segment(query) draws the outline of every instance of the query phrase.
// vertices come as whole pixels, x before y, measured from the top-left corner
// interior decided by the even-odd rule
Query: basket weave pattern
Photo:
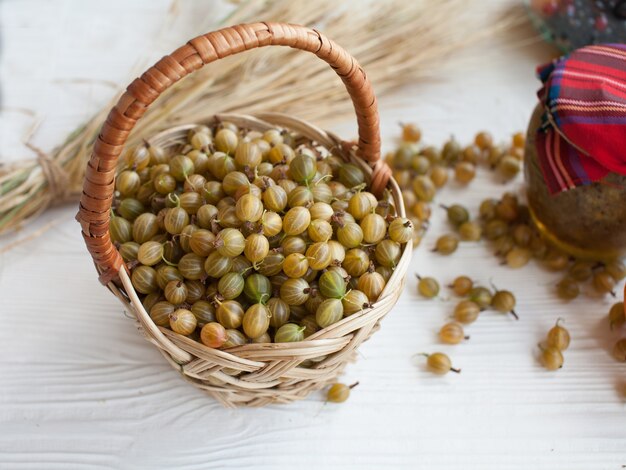
[[[390,176],[391,170],[380,160],[380,143],[376,100],[366,76],[354,58],[319,32],[299,26],[270,23],[257,23],[236,26],[198,37],[162,59],[131,84],[110,113],[94,146],[94,151],[88,164],[78,217],[85,240],[101,279],[134,315],[142,332],[183,376],[227,406],[243,405],[254,406],[288,402],[301,398],[335,380],[360,344],[378,329],[379,322],[392,308],[401,293],[411,254],[411,241],[406,245],[399,263],[377,302],[371,307],[345,318],[297,343],[248,344],[224,350],[209,348],[191,339],[155,325],[144,308],[131,283],[127,268],[109,236],[110,209],[113,199],[116,164],[131,130],[153,101],[172,84],[205,64],[238,52],[267,45],[285,45],[311,52],[327,62],[342,79],[353,101],[359,127],[358,149],[334,135],[293,117],[268,113],[254,116],[236,115],[217,115],[215,120],[227,120],[245,128],[263,131],[273,127],[281,127],[294,131],[363,169],[373,192],[381,195],[385,187],[398,215],[405,216],[400,189]],[[180,144],[193,124],[166,130],[151,139],[151,143],[166,148]],[[301,362],[317,361],[307,367],[300,367]]]

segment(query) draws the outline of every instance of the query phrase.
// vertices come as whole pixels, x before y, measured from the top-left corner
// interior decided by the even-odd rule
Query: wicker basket
[[[376,100],[366,76],[354,58],[319,32],[301,26],[271,23],[255,23],[231,27],[195,38],[158,62],[130,85],[110,113],[96,142],[87,169],[78,217],[86,244],[93,258],[101,280],[137,319],[139,328],[145,336],[185,378],[227,406],[243,405],[260,406],[272,403],[284,403],[303,398],[309,393],[334,381],[354,355],[356,348],[378,329],[380,320],[391,310],[401,293],[411,254],[411,241],[406,245],[400,261],[379,299],[372,307],[345,318],[297,343],[248,344],[224,350],[211,349],[191,339],[155,325],[144,308],[131,283],[127,268],[109,236],[109,217],[113,196],[117,160],[133,127],[149,106],[163,91],[183,77],[206,64],[241,51],[269,45],[283,45],[311,52],[327,62],[342,79],[353,101],[359,126],[358,149],[334,135],[293,117],[270,113],[253,116],[237,115],[216,115],[214,120],[227,120],[249,129],[263,130],[276,126],[291,129],[365,170],[372,191],[380,195],[386,187],[398,214],[404,216],[404,208],[399,187],[390,176],[391,170],[380,160],[380,143]],[[166,148],[179,145],[193,124],[169,129],[153,137],[151,142]],[[325,358],[310,365],[311,359]],[[300,366],[306,360],[309,367]]]

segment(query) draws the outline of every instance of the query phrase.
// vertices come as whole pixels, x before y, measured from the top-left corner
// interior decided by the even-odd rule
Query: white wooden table
[[[223,468],[494,469],[620,469],[626,462],[626,421],[623,397],[625,367],[612,361],[609,351],[620,332],[609,332],[605,316],[612,301],[584,298],[568,305],[556,301],[551,291],[558,276],[532,266],[516,272],[500,267],[483,244],[463,244],[458,253],[445,259],[427,251],[444,228],[443,212],[435,214],[433,227],[413,258],[412,271],[435,276],[444,284],[462,273],[516,292],[520,320],[488,312],[467,329],[472,339],[453,348],[439,344],[435,333],[452,312],[453,301],[419,299],[412,276],[396,308],[384,321],[382,329],[362,347],[359,362],[348,367],[344,382],[361,381],[344,405],[324,405],[322,393],[290,406],[227,410],[183,381],[151,345],[142,339],[113,296],[99,284],[74,220],[75,206],[53,210],[33,227],[58,218],[60,222],[44,236],[0,256],[0,469],[145,468]],[[122,82],[143,53],[161,54],[202,29],[188,29],[174,42],[153,39],[169,1],[78,1],[10,0],[0,3],[3,55],[0,69],[4,106],[35,109],[45,117],[35,142],[48,149],[106,101],[112,90],[97,82],[69,83],[74,77]],[[428,141],[439,144],[452,131],[465,142],[480,128],[490,129],[500,140],[525,127],[539,82],[533,76],[534,65],[549,57],[550,51],[541,46],[510,48],[511,39],[503,35],[504,46],[454,59],[445,76],[381,102],[385,148],[393,148],[398,121],[419,122]],[[563,317],[573,339],[561,372],[546,373],[536,362],[536,346],[558,317]],[[18,141],[28,125],[28,117],[9,111],[0,116],[0,153],[5,160],[25,154]],[[503,189],[483,171],[467,192],[452,187],[441,194],[441,202],[462,201],[474,210],[485,196],[499,194]],[[463,373],[440,377],[429,375],[414,353],[445,350]],[[510,1],[468,2],[469,7],[496,12]],[[349,137],[355,128],[352,122],[334,129]]]

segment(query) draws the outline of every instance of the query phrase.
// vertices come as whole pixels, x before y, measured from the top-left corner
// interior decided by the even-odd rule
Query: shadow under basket
[[[412,251],[412,241],[406,242],[399,262],[379,298],[373,305],[309,336],[304,341],[289,343],[252,343],[223,350],[209,348],[201,343],[154,324],[132,285],[127,268],[108,236],[109,214],[113,197],[116,163],[130,132],[147,107],[168,87],[187,74],[207,63],[240,51],[266,45],[285,45],[312,52],[330,64],[341,77],[353,101],[358,119],[360,140],[358,146],[348,144],[332,134],[294,117],[273,113],[250,115],[228,114],[216,115],[212,121],[180,126],[166,130],[149,139],[149,143],[174,152],[185,141],[188,131],[200,124],[211,126],[221,121],[230,121],[242,128],[263,131],[276,127],[286,129],[312,141],[348,162],[358,165],[364,172],[373,192],[386,195],[400,217],[406,216],[400,189],[391,177],[389,168],[380,161],[380,142],[376,101],[364,73],[352,57],[318,32],[301,26],[267,23],[236,26],[200,36],[160,61],[131,85],[111,112],[96,143],[87,170],[78,218],[88,247],[103,282],[135,317],[141,332],[187,380],[227,406],[261,406],[273,403],[286,403],[306,397],[309,393],[336,381],[346,364],[354,358],[357,347],[379,328],[381,319],[392,309],[401,294]]]

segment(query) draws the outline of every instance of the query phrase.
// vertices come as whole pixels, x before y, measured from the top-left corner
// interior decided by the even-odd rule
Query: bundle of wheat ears
[[[520,22],[519,12],[504,16],[483,28],[469,28],[463,12],[466,8],[466,0],[416,1],[392,0],[371,3],[371,8],[363,8],[361,2],[338,2],[331,0],[251,1],[238,3],[227,17],[210,25],[212,30],[226,25],[268,19],[302,24],[318,28],[354,55],[365,69],[379,97],[398,87],[433,77],[435,71],[446,58],[474,40],[511,27]],[[136,144],[141,138],[180,123],[199,122],[218,112],[254,111],[273,111],[293,114],[321,125],[351,113],[351,104],[347,95],[325,64],[297,51],[287,50],[262,50],[249,54],[241,54],[220,62],[218,67],[207,67],[190,76],[166,92],[150,109],[134,129],[128,144]],[[52,205],[77,200],[81,190],[84,169],[94,140],[111,106],[117,99],[117,95],[98,112],[52,151],[41,150],[26,142],[27,150],[35,158],[24,158],[10,164],[0,164],[0,234],[17,229]]]

